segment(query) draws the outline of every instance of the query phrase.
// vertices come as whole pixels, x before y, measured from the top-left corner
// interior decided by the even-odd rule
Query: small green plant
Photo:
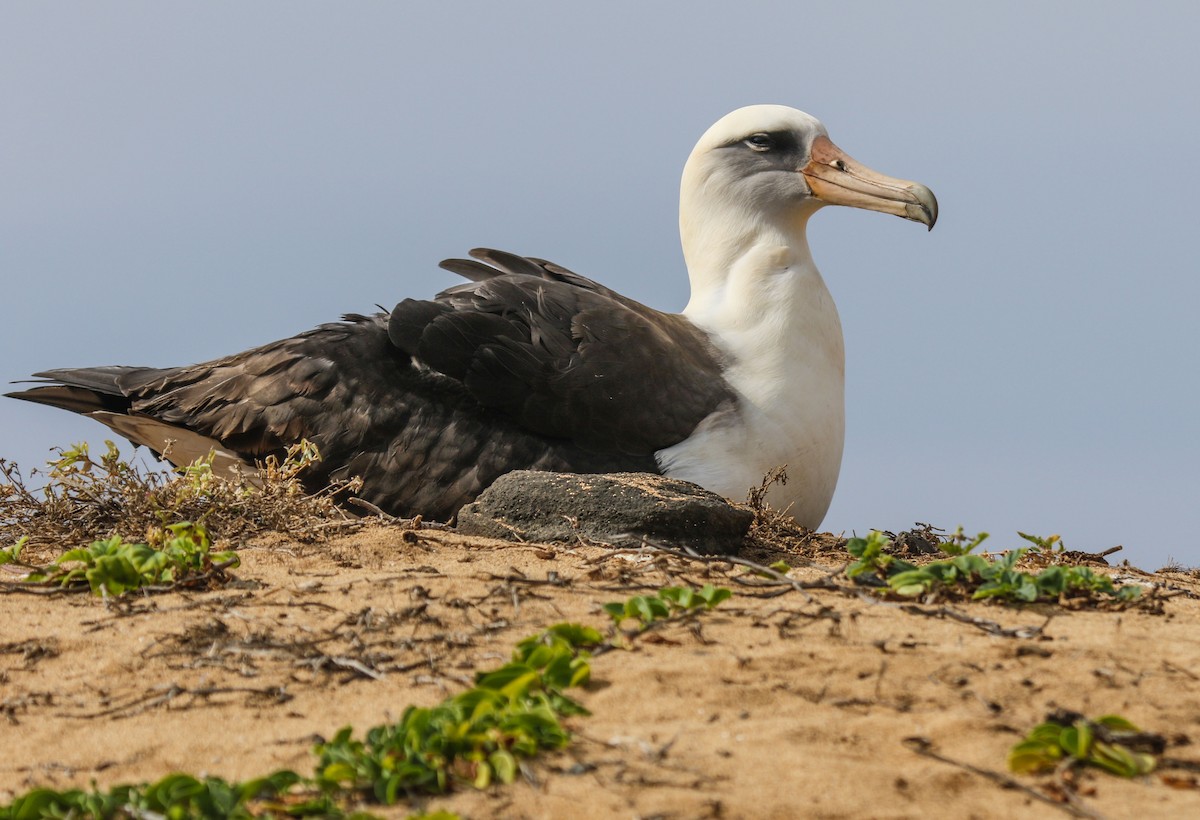
[[[18,466],[0,458],[0,545],[11,554],[10,544],[21,543],[24,554],[50,560],[63,549],[91,543],[99,536],[120,535],[125,542],[140,540],[148,530],[187,521],[203,525],[213,538],[230,539],[265,531],[277,531],[303,538],[319,538],[320,528],[313,525],[348,519],[333,501],[338,494],[352,492],[360,485],[356,480],[319,484],[310,469],[321,460],[314,444],[303,441],[278,455],[268,456],[259,467],[233,471],[214,470],[212,455],[171,473],[149,469],[123,460],[115,444],[106,441],[106,451],[97,457],[84,443],[61,449],[43,472],[33,471],[47,480],[38,490],[28,486]]]
[[[1061,554],[1065,552],[1065,545],[1063,544],[1061,536],[1056,534],[1045,537],[1039,536],[1018,531],[1018,535],[1023,539],[1031,543],[1034,550],[1049,555]]]
[[[965,534],[963,529],[960,525],[955,532],[945,537],[937,546],[942,552],[951,557],[972,554],[990,535],[986,532],[982,532],[970,537]],[[1051,538],[1057,539],[1058,535]],[[1030,538],[1021,534],[1025,538]]]
[[[111,440],[105,440],[106,451],[100,458],[100,462],[96,462],[91,456],[89,446],[85,441],[68,448],[58,450],[59,457],[49,462],[50,477],[61,480],[76,475],[88,475],[102,471],[111,475],[130,472],[131,468],[129,464],[121,459],[119,449]]]
[[[300,801],[290,798],[287,791],[303,780],[293,772],[282,771],[266,777],[235,785],[214,777],[199,778],[184,774],[171,774],[151,784],[118,786],[106,791],[36,789],[18,797],[11,805],[0,807],[0,820],[23,820],[37,818],[94,818],[98,820],[113,818],[159,817],[182,820],[186,818],[229,818],[243,820],[264,815],[337,817],[344,816],[333,803],[319,794]]]
[[[565,747],[570,736],[559,720],[563,716],[589,714],[582,706],[562,693],[564,689],[585,684],[590,674],[588,649],[604,642],[598,631],[576,624],[560,624],[517,644],[511,662],[496,670],[478,675],[476,686],[431,708],[408,707],[397,724],[373,728],[363,740],[355,740],[349,727],[342,729],[332,740],[317,747],[319,758],[316,783],[323,790],[349,790],[367,793],[381,803],[392,804],[405,795],[416,793],[443,793],[459,782],[483,789],[495,781],[511,783],[518,773],[519,759],[531,757],[544,750]]]
[[[149,586],[182,584],[213,572],[237,566],[240,560],[233,551],[211,552],[211,543],[204,527],[190,522],[180,522],[154,532],[155,540],[161,542],[157,548],[145,543],[127,543],[118,535],[91,543],[88,547],[71,550],[63,554],[49,567],[26,577],[25,582],[59,586],[63,588],[89,588],[95,595],[115,595]]]
[[[306,778],[287,770],[241,783],[174,773],[152,784],[117,786],[105,791],[35,789],[0,807],[0,820],[52,817],[84,817],[108,820],[131,817],[199,818],[310,817],[340,818],[369,817],[360,813],[348,814],[342,805],[367,799],[390,805],[417,794],[441,794],[460,784],[482,789],[496,783],[513,783],[523,760],[566,745],[571,738],[561,719],[590,713],[564,691],[587,684],[590,678],[592,650],[607,645],[598,629],[574,623],[559,623],[516,644],[511,661],[498,669],[479,673],[474,686],[430,708],[407,707],[398,723],[374,727],[360,741],[349,726],[313,749],[318,758],[314,777]],[[710,610],[731,596],[730,590],[707,585],[699,589],[670,587],[653,597],[668,615]],[[640,621],[645,610],[631,601],[619,605],[622,621],[627,610]],[[437,812],[419,817],[455,820],[452,814]]]
[[[28,541],[28,537],[23,536],[11,548],[0,548],[0,565],[16,562],[20,560],[20,555],[25,545]]]
[[[699,589],[687,587],[666,587],[653,596],[634,596],[623,602],[612,602],[603,605],[603,609],[613,621],[615,627],[619,628],[627,620],[636,620],[639,625],[639,631],[643,631],[656,621],[668,618],[678,614],[685,615],[701,609],[707,612],[731,597],[733,593],[728,589],[707,584]]]
[[[1156,755],[1163,751],[1162,737],[1143,733],[1127,719],[1116,715],[1107,715],[1091,721],[1076,713],[1063,712],[1054,714],[1033,729],[1027,737],[1009,750],[1008,767],[1016,773],[1035,773],[1053,770],[1064,764],[1093,766],[1122,777],[1136,777],[1153,771],[1157,763]]]
[[[881,576],[886,576],[893,564],[899,560],[885,551],[892,541],[881,532],[872,530],[866,538],[857,537],[849,539],[845,548],[856,560],[847,566],[846,573],[848,577],[854,578],[869,572],[873,572]],[[908,566],[907,562],[899,562]]]
[[[287,770],[241,783],[230,783],[219,778],[172,774],[152,784],[122,785],[103,791],[34,789],[0,809],[0,820],[52,817],[124,818],[156,816],[170,818],[247,818],[269,816],[343,818],[348,816],[340,804],[365,797],[388,805],[413,794],[440,794],[460,783],[483,789],[495,782],[511,783],[517,776],[521,759],[567,745],[570,735],[560,721],[567,715],[588,715],[587,710],[562,691],[585,684],[590,677],[589,650],[603,644],[604,638],[595,628],[563,622],[518,643],[509,664],[478,675],[475,686],[431,708],[408,707],[398,723],[372,728],[363,740],[356,740],[348,726],[314,749],[318,759],[315,777],[309,779]],[[448,820],[455,815],[437,812],[418,816]]]
[[[992,559],[973,553],[988,536],[984,532],[968,539],[960,529],[940,545],[947,558],[920,565],[899,558],[886,552],[891,540],[885,535],[874,530],[865,538],[853,538],[846,545],[854,560],[846,569],[848,577],[873,576],[889,593],[904,598],[969,593],[973,600],[990,599],[1020,603],[1043,601],[1065,601],[1069,599],[1110,600],[1122,604],[1134,602],[1143,594],[1143,588],[1137,585],[1114,586],[1111,577],[1096,573],[1088,567],[1053,565],[1034,573],[1018,570],[1017,565],[1030,550],[1061,552],[1060,536],[1044,538],[1020,534],[1035,546],[1012,550]]]

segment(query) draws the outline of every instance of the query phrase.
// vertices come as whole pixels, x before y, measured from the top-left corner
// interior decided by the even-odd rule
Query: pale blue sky
[[[810,223],[810,243],[840,309],[847,339],[848,439],[841,480],[826,529],[904,528],[917,521],[993,532],[995,547],[1016,545],[1015,530],[1062,534],[1070,547],[1097,551],[1121,543],[1129,560],[1152,569],[1169,558],[1200,565],[1200,547],[1188,536],[1200,499],[1200,375],[1196,321],[1200,287],[1195,251],[1200,5],[1193,3],[644,3],[497,3],[149,2],[8,2],[0,6],[0,270],[3,274],[0,381],[50,367],[119,363],[167,365],[204,360],[297,332],[338,315],[433,292],[453,282],[435,263],[479,244],[550,258],[664,310],[680,310],[687,298],[676,224],[677,179],[689,149],[711,122],[740,105],[768,102],[797,106],[821,118],[840,147],[879,171],[924,182],[940,197],[941,218],[935,231],[878,214],[827,208]],[[104,440],[103,427],[60,411],[0,401],[0,455],[29,467],[43,462],[51,445]]]

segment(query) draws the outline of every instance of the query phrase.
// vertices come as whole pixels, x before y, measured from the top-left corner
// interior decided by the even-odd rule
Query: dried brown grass
[[[330,527],[354,526],[358,521],[336,504],[336,496],[352,494],[358,482],[340,482],[316,494],[307,494],[299,479],[301,472],[321,457],[314,447],[304,442],[290,449],[284,459],[269,458],[253,473],[232,471],[225,476],[214,471],[210,458],[169,474],[123,460],[113,442],[107,442],[107,452],[96,458],[85,444],[59,451],[59,458],[26,478],[17,465],[0,458],[0,548],[23,542],[22,554],[26,560],[57,556],[60,552],[115,534],[127,540],[150,540],[167,525],[187,520],[204,526],[213,540],[236,541],[264,532],[280,532],[300,541],[319,540]],[[38,476],[46,478],[43,486],[33,487]]]

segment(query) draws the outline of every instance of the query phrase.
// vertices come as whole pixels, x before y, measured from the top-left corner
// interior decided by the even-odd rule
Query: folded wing
[[[129,439],[162,454],[170,442],[170,460],[185,464],[214,450],[220,464],[251,464],[306,437],[320,448],[324,461],[307,479],[313,484],[356,475],[364,478],[363,498],[395,514],[448,518],[500,475],[513,469],[546,469],[585,472],[656,469],[654,453],[687,437],[701,420],[731,397],[713,348],[705,335],[680,316],[660,313],[549,262],[480,249],[471,260],[449,260],[442,266],[471,280],[428,301],[404,300],[388,315],[350,315],[297,336],[203,364],[174,368],[108,367],[54,370],[36,374],[44,383],[11,396],[87,414]]]

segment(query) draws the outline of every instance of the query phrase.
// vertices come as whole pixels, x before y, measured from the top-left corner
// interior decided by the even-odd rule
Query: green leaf
[[[406,776],[407,772],[396,772],[391,775],[382,779],[382,787],[381,794],[377,791],[380,801],[386,805],[394,805],[400,797],[401,789],[414,778],[410,776]]]
[[[22,535],[12,547],[5,549],[0,549],[0,565],[12,562],[19,560],[20,553],[30,538]]]
[[[1094,749],[1089,761],[1106,770],[1123,777],[1133,777],[1150,773],[1156,766],[1157,762],[1153,756],[1147,754],[1134,752],[1122,745],[1096,742]]]
[[[590,677],[590,665],[582,658],[574,657],[566,652],[562,652],[549,663],[545,667],[542,672],[543,681],[546,687],[559,690],[586,684]]]
[[[988,581],[980,586],[972,595],[972,599],[976,600],[1007,595],[1011,593],[1012,588],[997,581]]]
[[[347,762],[332,762],[321,770],[320,775],[323,780],[333,783],[351,783],[355,781],[357,773],[355,768]]]
[[[575,623],[559,623],[548,628],[544,634],[551,635],[564,641],[570,646],[574,648],[598,646],[604,642],[604,638],[599,631],[594,628]]]
[[[91,549],[87,548],[78,548],[66,552],[55,561],[56,565],[71,561],[90,561],[94,558]],[[94,546],[102,542],[94,542]]]
[[[1010,750],[1008,758],[1008,765],[1011,770],[1018,773],[1031,773],[1053,769],[1061,758],[1063,753],[1061,748],[1055,743],[1048,743],[1038,740],[1027,740],[1017,744]]]
[[[667,587],[659,590],[659,597],[677,608],[685,610],[692,608],[696,599],[696,593],[692,588],[686,587]]]
[[[1029,739],[1031,740],[1056,746],[1060,746],[1060,737],[1065,728],[1061,724],[1050,722],[1041,723],[1030,732]]]
[[[1039,596],[1039,591],[1037,585],[1031,576],[1025,574],[1021,574],[1016,588],[1013,594],[1017,599],[1026,602],[1033,602],[1037,600]]]
[[[1040,592],[1048,597],[1057,598],[1066,588],[1066,572],[1064,567],[1058,565],[1045,568],[1035,576],[1035,582]]]
[[[869,545],[866,539],[859,537],[853,537],[847,541],[846,546],[847,551],[854,557],[861,559],[866,557]]]
[[[141,583],[142,577],[127,557],[116,555],[104,555],[96,559],[93,566],[86,570],[85,575],[94,594],[106,593],[117,596],[128,589],[136,589]]]
[[[643,626],[648,625],[659,618],[667,617],[669,613],[668,605],[659,597],[638,596],[630,599],[629,603],[634,609],[632,614],[643,622]]]
[[[707,609],[711,610],[723,602],[730,599],[733,594],[730,589],[723,587],[715,587],[710,584],[706,584],[697,591],[697,595],[704,601]]]
[[[517,760],[508,751],[498,750],[490,754],[488,760],[498,780],[509,785],[515,781],[518,770]]]
[[[990,536],[985,532],[981,532],[969,540],[964,533],[961,525],[938,546],[943,553],[952,556],[960,556],[969,554]]]
[[[1117,599],[1123,602],[1131,602],[1140,598],[1144,591],[1143,586],[1130,584],[1121,586],[1116,592]]]
[[[38,818],[67,816],[72,802],[69,798],[70,793],[62,794],[50,789],[41,788],[35,789],[16,799],[9,808],[13,820],[34,820]]]
[[[528,665],[514,662],[507,664],[499,669],[477,675],[476,685],[481,689],[503,690],[511,686],[516,682],[527,682],[538,678],[538,672]]]
[[[491,783],[492,769],[489,763],[482,761],[478,761],[476,769],[476,775],[473,784],[474,788],[481,790],[488,788]]]
[[[1111,730],[1121,732],[1128,732],[1137,733],[1141,731],[1138,727],[1124,717],[1110,714],[1099,717],[1093,722]]]
[[[1092,748],[1093,733],[1087,721],[1081,720],[1075,722],[1072,726],[1064,728],[1059,737],[1059,744],[1068,755],[1081,760],[1087,759]]]
[[[304,779],[294,771],[288,770],[279,770],[268,775],[243,782],[238,786],[239,796],[242,800],[272,797],[283,793],[295,785],[303,783]]]
[[[627,610],[625,602],[611,602],[603,605],[603,610],[615,621],[619,622],[625,619]]]
[[[1054,535],[1044,538],[1034,535],[1028,534],[1018,531],[1018,535],[1023,539],[1031,543],[1041,552],[1050,553],[1064,549],[1060,535]]]
[[[1065,755],[1123,777],[1132,777],[1148,773],[1155,768],[1157,761],[1153,755],[1133,751],[1120,743],[1097,740],[1094,727],[1102,726],[1115,733],[1139,731],[1131,722],[1117,715],[1106,715],[1094,721],[1081,719],[1066,727],[1050,722],[1040,724],[1031,731],[1028,737],[1010,750],[1009,765],[1016,772],[1033,772],[1052,768]]]
[[[928,569],[917,569],[894,574],[888,578],[888,585],[898,594],[910,597],[922,594],[930,589],[937,579]],[[909,591],[900,591],[904,589]]]
[[[886,574],[887,569],[895,559],[883,550],[890,544],[890,540],[884,535],[877,531],[871,531],[865,539],[856,537],[851,539],[847,542],[847,549],[853,557],[858,559],[847,568],[846,572],[848,576],[852,578],[869,571],[873,571],[882,576]]]
[[[205,786],[194,777],[184,774],[173,774],[165,777],[147,788],[145,793],[148,801],[152,806],[160,810],[182,803],[186,803],[201,795],[205,792]]]
[[[979,576],[989,566],[989,562],[984,558],[980,556],[969,554],[961,554],[950,559],[950,563],[956,567],[966,577]]]

